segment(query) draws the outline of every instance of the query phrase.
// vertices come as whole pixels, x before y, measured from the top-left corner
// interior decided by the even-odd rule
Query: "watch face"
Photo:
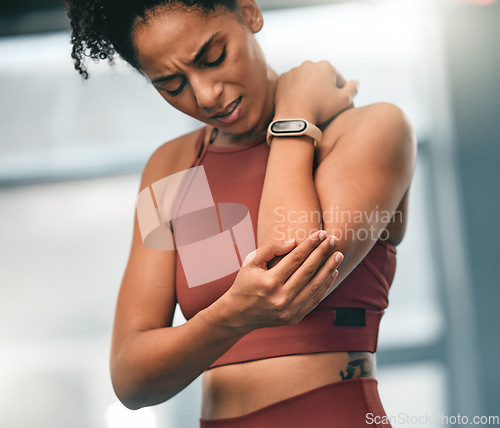
[[[280,133],[296,133],[303,132],[307,127],[307,123],[303,120],[285,120],[281,121],[277,121],[273,123],[271,128],[272,132],[279,134]]]

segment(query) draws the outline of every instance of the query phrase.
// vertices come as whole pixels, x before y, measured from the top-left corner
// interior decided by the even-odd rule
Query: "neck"
[[[219,145],[244,145],[252,142],[266,134],[268,125],[272,121],[274,114],[274,102],[276,87],[279,76],[277,73],[268,66],[267,73],[267,84],[266,97],[263,110],[260,118],[255,127],[248,132],[238,135],[230,134],[220,131],[216,144]]]

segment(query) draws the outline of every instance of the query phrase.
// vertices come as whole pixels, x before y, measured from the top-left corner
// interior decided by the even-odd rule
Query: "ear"
[[[237,11],[241,18],[244,23],[250,28],[253,33],[257,33],[262,29],[263,25],[263,20],[262,13],[259,7],[254,0],[237,0]]]

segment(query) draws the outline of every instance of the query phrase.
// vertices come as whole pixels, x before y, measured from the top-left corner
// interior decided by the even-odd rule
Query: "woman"
[[[352,106],[358,83],[345,81],[328,62],[306,63],[280,76],[269,67],[254,36],[263,26],[262,14],[254,0],[117,2],[105,0],[67,3],[73,30],[73,57],[79,73],[88,78],[83,58],[112,59],[115,51],[145,76],[172,107],[206,123],[207,127],[164,144],[151,157],[143,172],[131,253],[118,297],[111,356],[112,381],[117,395],[126,406],[133,409],[164,402],[204,372],[201,426],[274,427],[388,426],[376,387],[375,358],[378,324],[387,304],[387,294],[395,269],[395,248],[405,233],[408,193],[415,161],[416,148],[413,132],[402,111],[390,104],[379,104],[358,108]],[[148,240],[141,194],[159,214],[164,203],[160,184],[179,173],[183,176],[174,201],[168,209],[177,249],[160,251]],[[189,234],[193,229],[209,238],[228,237],[242,268],[220,275],[229,258],[207,246],[204,253],[189,253],[188,247],[205,241],[182,236],[182,229]],[[203,210],[182,212],[195,178],[210,196],[205,217],[195,217]],[[233,226],[249,214],[257,250],[241,244]],[[188,321],[183,326],[172,327],[173,309],[178,301]],[[212,213],[221,223],[217,233],[206,232]],[[231,211],[229,226],[222,219],[225,210]],[[308,126],[304,132],[291,132],[296,125]],[[192,260],[204,268],[192,268]]]

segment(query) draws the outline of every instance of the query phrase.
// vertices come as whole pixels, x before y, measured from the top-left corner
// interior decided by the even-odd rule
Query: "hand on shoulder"
[[[327,61],[314,62],[306,61],[298,67],[293,68],[280,76],[277,85],[275,97],[275,118],[303,118],[316,125],[324,124],[352,105],[352,101],[357,92],[358,82],[354,80],[346,82],[342,75]]]

